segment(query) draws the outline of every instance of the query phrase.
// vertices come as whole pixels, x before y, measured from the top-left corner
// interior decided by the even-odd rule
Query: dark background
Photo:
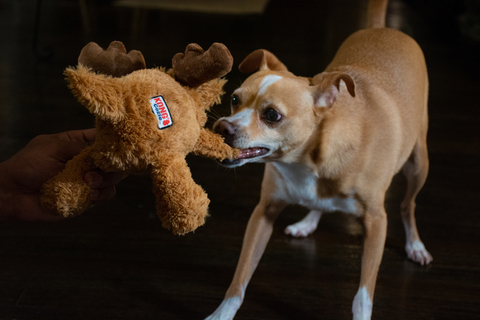
[[[116,198],[75,218],[56,223],[11,222],[0,224],[0,319],[203,319],[219,305],[234,273],[248,217],[258,201],[263,165],[252,164],[233,170],[226,170],[210,160],[189,156],[188,161],[195,179],[210,194],[210,216],[205,226],[186,236],[174,236],[162,228],[156,213],[148,175],[130,176],[118,186]],[[118,6],[119,1],[70,1],[64,0],[34,1],[0,0],[0,161],[7,159],[38,134],[93,127],[93,117],[76,101],[68,89],[62,73],[67,66],[76,65],[81,48],[91,40],[106,48],[111,40],[122,40],[127,48],[143,51],[148,67],[161,66],[170,67],[172,57],[192,41],[207,49],[213,42],[222,42],[230,49],[235,60],[234,69],[229,75],[223,104],[214,108],[209,125],[220,115],[229,115],[228,96],[246,77],[235,69],[247,54],[258,48],[271,49],[296,75],[311,76],[322,71],[344,39],[362,25],[365,0],[292,0],[271,0],[261,14],[240,15]],[[405,186],[402,176],[395,177],[386,199],[389,227],[385,251],[377,282],[373,319],[480,319],[480,186],[480,96],[480,1],[455,0],[397,0],[390,3],[388,24],[411,34],[424,50],[430,76],[430,129],[429,133],[430,175],[417,200],[417,221],[421,237],[435,261],[426,268],[408,261],[404,249],[405,239],[399,209]],[[282,234],[285,227],[303,217],[305,209],[292,206],[278,219],[272,238],[247,290],[246,299],[235,319],[351,319],[351,302],[358,289],[363,229],[354,217],[338,213],[323,217],[317,232],[305,239],[294,239]]]

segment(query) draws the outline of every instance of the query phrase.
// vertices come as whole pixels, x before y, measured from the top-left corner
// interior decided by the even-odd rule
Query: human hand
[[[66,163],[84,148],[95,141],[95,129],[69,131],[50,135],[41,135],[34,138],[21,150],[9,159],[0,164],[0,220],[37,220],[50,221],[63,219],[62,217],[47,213],[42,208],[39,201],[40,187],[48,180],[63,170]],[[93,204],[109,200],[115,195],[115,185],[121,181],[122,173],[106,173],[96,169],[86,173],[84,177],[85,182],[92,188],[91,199]]]

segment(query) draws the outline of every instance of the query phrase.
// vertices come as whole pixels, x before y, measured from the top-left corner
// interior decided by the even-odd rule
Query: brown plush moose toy
[[[236,156],[239,152],[225,144],[222,137],[204,128],[207,118],[206,112],[213,105],[220,102],[223,86],[226,82],[222,77],[231,70],[233,59],[224,44],[215,43],[206,51],[196,44],[188,45],[185,52],[175,55],[172,61],[173,68],[166,72],[163,68],[145,69],[144,57],[138,50],[127,53],[123,43],[114,41],[106,51],[93,42],[85,46],[79,57],[79,65],[75,68],[67,68],[65,72],[69,86],[75,96],[96,118],[96,141],[67,163],[64,170],[43,185],[41,199],[42,205],[47,211],[67,217],[80,214],[91,205],[89,198],[91,190],[82,179],[86,172],[97,167],[106,172],[138,173],[148,170],[152,179],[158,214],[164,227],[176,234],[185,234],[204,224],[209,203],[209,199],[203,189],[194,182],[185,158],[190,153],[221,160]]]

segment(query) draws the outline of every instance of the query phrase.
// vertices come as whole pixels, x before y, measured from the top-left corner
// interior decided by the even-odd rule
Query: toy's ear
[[[122,42],[118,41],[113,41],[106,50],[105,50],[95,43],[91,42],[84,47],[81,52],[78,59],[78,63],[86,66],[96,72],[99,73],[116,77],[121,77],[137,70],[146,68],[146,64],[143,56],[141,52],[136,50],[132,50],[127,53],[126,49]]]
[[[123,99],[122,88],[118,80],[101,74],[97,74],[80,64],[76,69],[71,68],[67,68],[64,73],[69,83],[69,87],[76,98],[83,105],[92,113],[104,120],[110,120],[117,121],[122,119],[125,115],[125,111],[123,107]]]
[[[323,107],[332,108],[340,92],[343,82],[348,92],[352,97],[356,97],[355,87],[355,83],[353,79],[349,74],[340,72],[324,72],[319,74],[312,79],[314,100],[315,107]]]
[[[258,49],[247,56],[242,62],[239,66],[239,70],[243,73],[252,73],[261,70],[284,71],[288,71],[287,67],[272,53],[270,51],[262,49]]]
[[[226,46],[220,43],[214,43],[206,52],[197,44],[191,43],[186,48],[185,53],[177,53],[172,60],[172,68],[173,68],[176,80],[182,84],[191,87],[196,87],[211,80],[225,76],[229,71],[230,73],[233,63],[233,58],[230,52]]]

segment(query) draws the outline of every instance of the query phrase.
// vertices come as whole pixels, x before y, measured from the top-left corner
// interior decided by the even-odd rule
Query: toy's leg
[[[83,179],[86,172],[95,168],[91,155],[91,147],[87,147],[79,154],[69,161],[67,163],[63,171],[48,181],[42,186],[40,200],[43,207],[48,212],[66,217],[78,215],[90,207],[90,189]]]
[[[163,227],[167,228],[175,234],[184,234],[193,231],[198,227],[204,224],[209,203],[209,199],[203,189],[193,181],[191,174],[185,159],[176,155],[170,155],[162,154],[163,163],[152,165],[151,173],[153,184],[153,190],[156,198],[157,208],[157,212],[162,222]]]
[[[198,140],[193,151],[195,154],[212,158],[223,160],[227,158],[231,159],[231,158],[239,155],[240,151],[232,148],[225,143],[223,137],[207,129],[202,129]]]

